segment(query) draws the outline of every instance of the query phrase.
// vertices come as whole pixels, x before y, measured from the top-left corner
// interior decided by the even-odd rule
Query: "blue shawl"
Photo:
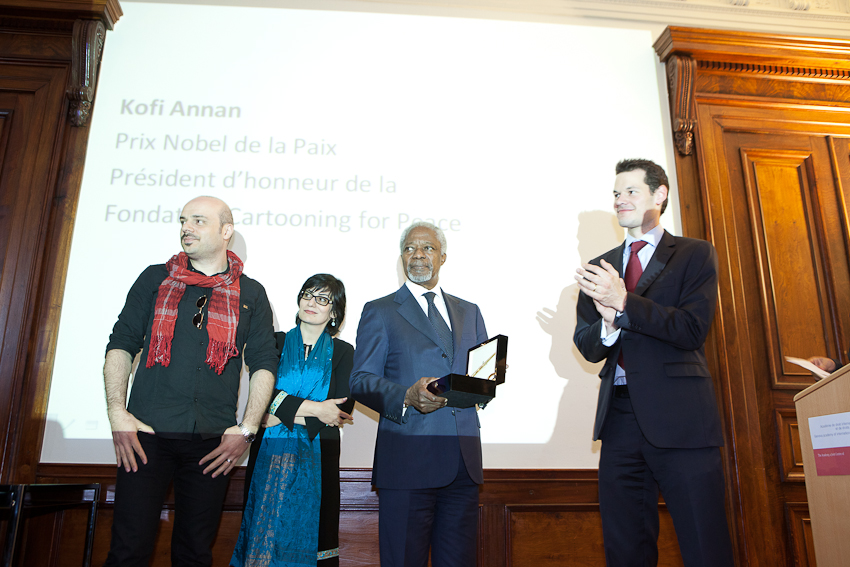
[[[321,492],[321,457],[319,436],[310,441],[306,428],[296,424],[292,430],[281,424],[266,430],[258,453],[239,536],[231,563],[237,567],[258,565],[280,567],[317,565],[318,531]],[[305,361],[301,327],[297,326],[287,333],[277,375],[276,388],[284,390],[290,395],[314,401],[323,401],[327,399],[332,369],[333,339],[324,331]]]

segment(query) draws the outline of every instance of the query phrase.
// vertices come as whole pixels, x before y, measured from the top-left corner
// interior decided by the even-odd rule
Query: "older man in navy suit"
[[[478,306],[443,292],[439,285],[439,270],[446,260],[446,240],[442,230],[430,223],[418,222],[405,229],[401,239],[401,257],[407,281],[397,292],[365,304],[358,328],[353,370],[350,381],[352,397],[380,414],[373,469],[372,484],[378,489],[381,567],[426,567],[430,553],[432,567],[472,567],[476,565],[478,501],[478,487],[483,481],[481,449],[477,408],[461,409],[446,407],[447,400],[428,391],[427,384],[450,373],[466,374],[467,350],[488,339]]]
[[[602,439],[599,469],[599,499],[607,566],[612,567],[641,567],[657,565],[658,495],[659,486],[672,518],[685,567],[734,567],[734,562],[724,505],[724,479],[720,450],[724,438],[712,381],[704,353],[704,344],[716,310],[718,261],[715,249],[707,241],[675,237],[664,231],[658,222],[667,204],[668,182],[664,169],[649,160],[625,160],[617,164],[613,203],[620,226],[629,229],[624,243],[576,270],[580,288],[574,341],[584,357],[592,362],[604,361],[593,439]]]

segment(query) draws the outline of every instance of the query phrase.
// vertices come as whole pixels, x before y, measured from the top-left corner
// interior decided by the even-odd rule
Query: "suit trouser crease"
[[[607,566],[612,567],[641,567],[658,565],[657,537],[659,532],[658,501],[659,487],[673,522],[685,567],[735,567],[726,517],[724,481],[720,451],[717,447],[686,449],[664,449],[655,447],[647,441],[640,430],[629,398],[614,398],[601,435],[602,443],[599,470],[599,498]]]
[[[421,489],[379,489],[379,532],[382,567],[426,567],[430,553],[432,567],[474,567],[477,563],[477,546],[479,486],[470,478],[462,456],[457,447],[459,468],[455,480],[446,487]]]

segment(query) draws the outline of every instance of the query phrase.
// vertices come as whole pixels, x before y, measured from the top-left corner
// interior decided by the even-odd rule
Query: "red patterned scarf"
[[[155,306],[155,314],[152,326],[150,344],[146,367],[150,368],[159,361],[166,368],[170,363],[172,342],[179,304],[187,285],[209,288],[213,288],[208,309],[207,328],[209,339],[206,362],[216,373],[220,375],[229,359],[240,354],[235,342],[239,316],[239,306],[240,290],[239,279],[243,270],[243,263],[233,252],[227,251],[229,269],[226,273],[209,276],[188,269],[188,257],[184,251],[172,257],[166,264],[169,275],[160,285]]]

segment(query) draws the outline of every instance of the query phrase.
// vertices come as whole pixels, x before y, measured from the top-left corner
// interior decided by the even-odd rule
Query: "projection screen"
[[[245,273],[264,284],[274,309],[276,330],[293,327],[298,289],[309,275],[328,271],[345,281],[349,304],[341,338],[354,344],[363,303],[394,292],[402,284],[398,240],[402,229],[417,218],[432,221],[446,230],[448,258],[440,274],[443,290],[480,305],[489,333],[509,336],[507,381],[480,416],[485,468],[596,468],[599,447],[591,441],[600,366],[585,362],[572,344],[577,292],[572,275],[579,264],[617,245],[625,237],[612,212],[613,165],[624,157],[646,157],[668,165],[658,65],[648,30],[469,18],[321,10],[121,2],[125,14],[107,38],[71,252],[42,455],[42,462],[114,463],[102,378],[104,347],[130,286],[148,264],[163,263],[180,250],[178,215],[183,204],[199,194],[221,197],[233,208],[237,234],[232,248],[245,262]],[[358,405],[353,426],[345,426],[341,465],[370,468],[378,416]],[[662,223],[672,226],[676,212],[667,212]],[[244,375],[240,403],[248,393]]]

